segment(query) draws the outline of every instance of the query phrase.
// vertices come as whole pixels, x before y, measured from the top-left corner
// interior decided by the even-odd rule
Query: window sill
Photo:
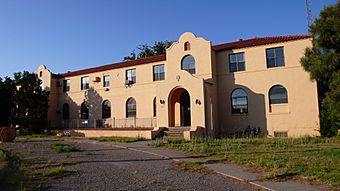
[[[282,115],[291,114],[291,112],[289,111],[285,111],[287,112],[270,112],[267,114],[272,115]]]

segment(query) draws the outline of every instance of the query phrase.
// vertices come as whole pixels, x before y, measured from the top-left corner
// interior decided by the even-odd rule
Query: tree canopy
[[[305,56],[301,59],[301,63],[306,71],[310,72],[311,79],[316,80],[318,84],[320,108],[320,131],[322,136],[331,136],[336,135],[340,125],[340,52],[340,1],[335,5],[327,7],[322,11],[320,13],[320,18],[316,19],[310,28],[313,38],[313,48],[307,48],[305,52]]]
[[[171,44],[175,41],[158,41],[160,42],[155,42],[154,45],[151,46],[146,44],[142,45],[140,45],[136,48],[137,50],[137,54],[135,50],[132,51],[129,56],[124,57],[124,61],[133,60],[141,58],[149,57],[154,56],[161,55],[166,53],[166,49],[171,46]]]
[[[27,129],[31,132],[40,132],[42,129],[47,127],[47,118],[48,102],[49,92],[41,87],[42,81],[38,78],[36,74],[25,71],[23,72],[15,73],[13,80],[7,77],[3,81],[0,77],[0,98],[2,102],[2,105],[0,109],[0,126],[19,125],[19,127]]]

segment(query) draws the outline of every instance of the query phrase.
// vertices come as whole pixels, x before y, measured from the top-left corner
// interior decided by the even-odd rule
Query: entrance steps
[[[190,130],[190,127],[169,127],[168,130],[164,131],[165,138],[184,138],[184,131],[186,131]]]

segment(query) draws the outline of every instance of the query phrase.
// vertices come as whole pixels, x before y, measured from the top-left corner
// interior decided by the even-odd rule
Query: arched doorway
[[[169,97],[169,102],[168,100],[169,106],[169,126],[172,127],[184,127],[191,126],[191,115],[190,96],[188,92],[188,91],[183,88],[175,88],[170,92]]]

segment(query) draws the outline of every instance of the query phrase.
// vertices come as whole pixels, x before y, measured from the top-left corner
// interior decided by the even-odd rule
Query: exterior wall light
[[[198,99],[196,99],[195,103],[199,105],[201,105],[201,101]]]
[[[165,100],[160,100],[161,105],[162,104],[165,104]]]

